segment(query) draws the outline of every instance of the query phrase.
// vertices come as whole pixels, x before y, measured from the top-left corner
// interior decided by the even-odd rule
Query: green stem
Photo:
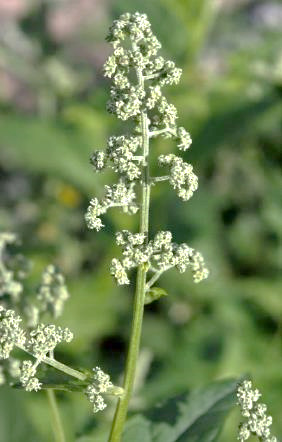
[[[54,359],[47,356],[46,356],[42,359],[41,363],[42,362],[53,367],[58,370],[68,375],[76,378],[82,381],[86,380],[87,376],[84,374]],[[36,356],[33,353],[28,350],[23,346],[19,345],[17,345],[17,347],[29,354],[33,356],[36,360]]]
[[[147,270],[143,264],[138,267],[133,310],[133,316],[130,340],[126,364],[124,379],[124,393],[123,397],[119,399],[116,410],[109,438],[109,442],[120,442],[127,415],[128,408],[133,388],[140,343],[143,317]],[[146,234],[148,241],[149,216],[150,194],[150,187],[149,164],[148,158],[149,154],[149,143],[148,120],[146,112],[142,111],[141,115],[142,137],[143,163],[142,190],[140,216],[140,233]],[[141,71],[137,70],[138,85],[144,88],[144,79]]]
[[[54,435],[54,440],[57,442],[66,442],[66,440],[60,415],[54,391],[50,389],[46,391],[51,412],[52,418],[53,427]]]
[[[147,283],[146,286],[146,291],[150,289],[153,284],[157,281],[164,271],[165,270],[159,270],[161,271],[157,271]]]

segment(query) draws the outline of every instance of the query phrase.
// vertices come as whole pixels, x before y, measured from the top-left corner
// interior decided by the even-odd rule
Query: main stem
[[[49,403],[52,417],[53,428],[54,434],[54,440],[57,442],[66,442],[62,423],[55,395],[54,390],[50,389],[46,392],[47,394]]]
[[[109,438],[109,442],[120,442],[127,414],[129,403],[133,389],[137,362],[139,352],[144,308],[144,301],[146,285],[146,278],[147,270],[144,265],[140,265],[137,272],[136,287],[134,301],[132,326],[129,347],[126,364],[124,379],[124,395],[119,399],[116,410]],[[143,161],[142,188],[140,219],[140,233],[144,233],[148,241],[149,216],[150,194],[149,157],[149,138],[147,113],[143,111],[141,113],[142,139]],[[144,88],[144,79],[142,75],[142,71],[137,70],[138,85]]]

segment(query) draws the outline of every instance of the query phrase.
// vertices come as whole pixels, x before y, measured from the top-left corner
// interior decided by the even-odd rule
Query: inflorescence
[[[26,274],[26,262],[20,254],[20,263],[25,266],[16,272],[12,265],[14,260],[8,249],[10,245],[15,245],[18,241],[17,236],[11,233],[5,232],[0,234],[0,296],[2,300],[0,307],[0,385],[4,385],[8,381],[13,383],[18,380],[27,392],[41,390],[44,386],[37,376],[38,369],[42,363],[50,365],[70,375],[74,375],[76,379],[84,380],[81,388],[92,403],[94,412],[104,409],[106,405],[101,393],[119,396],[123,393],[123,389],[115,386],[111,383],[109,377],[98,368],[94,369],[94,376],[87,376],[55,361],[54,352],[58,344],[65,342],[69,343],[73,338],[73,334],[69,329],[51,324],[44,324],[41,320],[43,315],[47,313],[56,319],[62,314],[65,302],[69,298],[69,294],[64,277],[54,265],[48,265],[43,272],[37,292],[33,300],[30,296],[26,297],[23,281],[16,279],[19,275],[23,278]],[[31,359],[20,360],[11,355],[15,348],[19,349],[31,356]]]
[[[90,402],[93,403],[93,412],[95,413],[102,410],[106,408],[106,404],[102,395],[108,393],[110,389],[112,389],[113,385],[108,374],[106,374],[98,367],[93,369],[94,374],[93,375],[92,383],[88,385],[86,390],[86,394]]]
[[[13,244],[17,243],[17,238],[15,234],[8,232],[2,232],[0,235],[0,297],[7,296],[11,297],[15,303],[18,301],[23,289],[21,282],[16,279],[15,271],[9,268],[5,260],[4,254],[6,253],[7,246]]]
[[[35,362],[28,360],[23,361],[19,369],[19,377],[22,384],[26,391],[39,390],[42,385],[35,376],[37,368],[47,355],[53,352],[56,346],[63,341],[68,342],[72,341],[73,335],[68,328],[57,327],[52,324],[47,325],[39,324],[36,328],[27,331],[21,326],[22,318],[10,309],[6,309],[0,305],[0,359],[8,359],[15,346],[30,354],[35,358]]]
[[[161,273],[174,267],[181,273],[185,272],[189,266],[192,271],[194,281],[199,282],[208,276],[208,272],[205,267],[203,259],[200,253],[191,248],[185,243],[178,245],[172,242],[172,234],[168,231],[162,231],[157,233],[154,239],[146,243],[146,237],[142,234],[133,234],[126,230],[116,233],[116,243],[122,247],[123,260],[113,258],[111,268],[111,273],[114,277],[119,285],[128,284],[130,282],[128,278],[127,271],[132,269],[141,265],[147,264],[147,268],[155,273]]]
[[[92,199],[85,215],[87,226],[98,231],[104,226],[101,217],[112,207],[120,207],[125,213],[134,214],[139,208],[136,199],[136,188],[144,185],[143,170],[149,161],[142,150],[142,139],[145,129],[149,139],[159,136],[174,139],[180,151],[185,152],[190,146],[192,142],[190,135],[184,127],[177,125],[178,116],[176,107],[167,100],[162,91],[164,86],[178,84],[182,72],[172,61],[168,61],[157,54],[162,45],[153,34],[147,16],[138,12],[133,14],[128,13],[121,15],[119,19],[114,21],[106,40],[113,45],[113,53],[104,64],[104,75],[113,80],[107,110],[122,120],[132,119],[134,126],[133,133],[129,135],[111,136],[108,140],[106,149],[94,151],[90,160],[95,172],[101,172],[108,167],[120,176],[118,183],[111,186],[105,186],[105,196],[100,201],[97,197]],[[173,244],[170,232],[159,232],[152,241],[143,235],[125,231],[117,233],[117,243],[123,247],[123,259],[112,259],[111,271],[118,284],[130,284],[127,271],[142,264],[148,264],[148,269],[159,274],[173,267],[182,272],[189,266],[192,271],[194,281],[199,282],[208,276],[202,256],[186,244]],[[150,178],[150,184],[155,184],[159,181],[168,181],[179,197],[184,201],[189,200],[198,187],[198,177],[194,174],[192,165],[184,161],[180,155],[168,154],[159,156],[158,162],[161,167],[166,167],[168,175]],[[143,129],[141,114],[146,114],[147,127]],[[132,80],[131,71],[135,72],[136,81]]]
[[[251,381],[244,380],[238,387],[237,392],[238,405],[240,406],[242,416],[245,418],[245,422],[240,423],[238,441],[243,442],[253,435],[258,437],[261,442],[277,442],[277,438],[271,435],[270,428],[272,424],[272,417],[267,415],[267,405],[258,402],[258,401],[262,394],[257,389],[253,389]]]

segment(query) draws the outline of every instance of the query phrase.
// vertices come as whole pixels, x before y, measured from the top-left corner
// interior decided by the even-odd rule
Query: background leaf
[[[229,411],[235,404],[235,392],[238,381],[232,380],[226,380],[213,383],[206,387],[191,392],[186,399],[176,404],[171,403],[171,407],[178,407],[178,413],[173,424],[161,423],[153,425],[153,442],[209,442],[216,441],[221,430],[225,419]]]
[[[141,415],[137,415],[128,420],[122,438],[122,442],[153,442],[151,431],[151,423],[145,418]]]

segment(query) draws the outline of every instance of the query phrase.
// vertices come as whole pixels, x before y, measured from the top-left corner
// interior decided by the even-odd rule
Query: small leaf
[[[153,287],[148,290],[145,295],[145,299],[144,304],[146,305],[151,303],[157,300],[163,296],[168,296],[168,294],[164,289],[157,287]]]
[[[151,422],[141,415],[136,415],[128,420],[122,437],[122,442],[153,442],[151,431]]]

